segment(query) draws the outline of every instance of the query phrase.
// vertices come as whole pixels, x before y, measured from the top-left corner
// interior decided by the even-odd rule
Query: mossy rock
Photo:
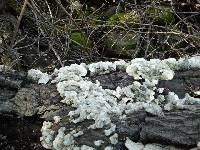
[[[110,33],[107,37],[107,41],[106,39],[107,46],[112,52],[113,53],[117,55],[127,57],[131,56],[131,55],[135,49],[137,44],[138,38],[138,36],[134,33],[118,32],[114,32]]]
[[[159,7],[151,7],[146,9],[145,14],[155,22],[163,22],[169,24],[174,24],[175,22],[175,17],[173,11],[171,7],[167,7],[161,6]]]

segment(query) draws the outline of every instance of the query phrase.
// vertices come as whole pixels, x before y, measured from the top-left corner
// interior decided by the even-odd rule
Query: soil
[[[34,117],[18,118],[17,116],[13,115],[2,115],[1,113],[0,118],[0,149],[3,150],[28,150],[26,149],[35,150],[44,150],[44,149],[40,143],[39,139],[40,139],[41,134],[40,129],[42,125],[43,120],[39,119],[39,117],[35,116]]]

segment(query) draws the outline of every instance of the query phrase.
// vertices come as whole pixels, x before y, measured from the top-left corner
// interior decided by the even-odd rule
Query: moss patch
[[[130,11],[132,12],[128,12],[124,13],[126,12],[117,13],[111,16],[108,21],[109,24],[115,24],[117,22],[127,22],[138,23],[139,21],[139,16],[136,11]]]
[[[132,52],[130,51],[134,51],[135,48],[137,43],[137,39],[138,39],[136,35],[133,33],[126,33],[124,32],[120,33],[116,32],[112,32],[107,38],[107,44],[108,48],[112,50],[112,52],[113,52],[118,55],[123,56],[130,56]]]
[[[19,15],[21,11],[22,7],[22,4],[20,3],[16,0],[6,0],[6,5],[7,9],[10,9],[16,11],[14,12],[18,14],[16,15]]]
[[[173,13],[173,11],[171,7],[167,7],[161,6],[159,7],[151,7],[146,10],[145,13],[149,18],[153,19],[153,21],[158,22],[162,22],[166,23],[171,24],[175,23],[175,17]]]
[[[91,42],[85,34],[78,31],[76,32],[72,32],[70,36],[71,40],[77,44],[79,44],[85,47],[90,47],[91,46]]]

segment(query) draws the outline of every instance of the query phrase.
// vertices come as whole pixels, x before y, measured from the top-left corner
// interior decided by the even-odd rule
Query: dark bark
[[[140,139],[141,141],[146,143],[158,141],[156,142],[161,143],[167,144],[186,147],[189,148],[194,147],[200,140],[200,118],[199,120],[200,115],[200,111],[193,111],[195,112],[187,111],[179,111],[177,112],[167,112],[165,113],[165,117],[161,118],[154,116],[148,116],[145,118],[145,122],[140,133]]]

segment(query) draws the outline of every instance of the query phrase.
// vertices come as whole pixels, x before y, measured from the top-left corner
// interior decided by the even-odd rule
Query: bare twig
[[[7,51],[9,56],[12,60],[13,61],[17,63],[17,64],[19,68],[19,57],[17,53],[18,52],[14,52],[13,49],[15,41],[18,31],[23,15],[24,15],[26,6],[27,6],[28,0],[25,0],[19,16],[17,22],[16,26],[15,27],[11,41],[10,46]]]
[[[57,52],[54,48],[52,43],[49,43],[49,47],[54,53],[57,58],[57,59],[62,67],[64,67],[64,65],[60,57]]]
[[[10,46],[10,49],[12,49],[15,41],[16,36],[18,32],[19,27],[23,16],[25,12],[26,7],[28,3],[28,0],[25,0],[22,8],[19,16],[18,19],[14,32],[14,34],[13,34]]]
[[[76,22],[72,17],[66,10],[63,5],[62,5],[60,0],[55,0],[56,2],[59,6],[66,14],[69,18],[80,31],[81,31],[79,26],[78,26]]]

